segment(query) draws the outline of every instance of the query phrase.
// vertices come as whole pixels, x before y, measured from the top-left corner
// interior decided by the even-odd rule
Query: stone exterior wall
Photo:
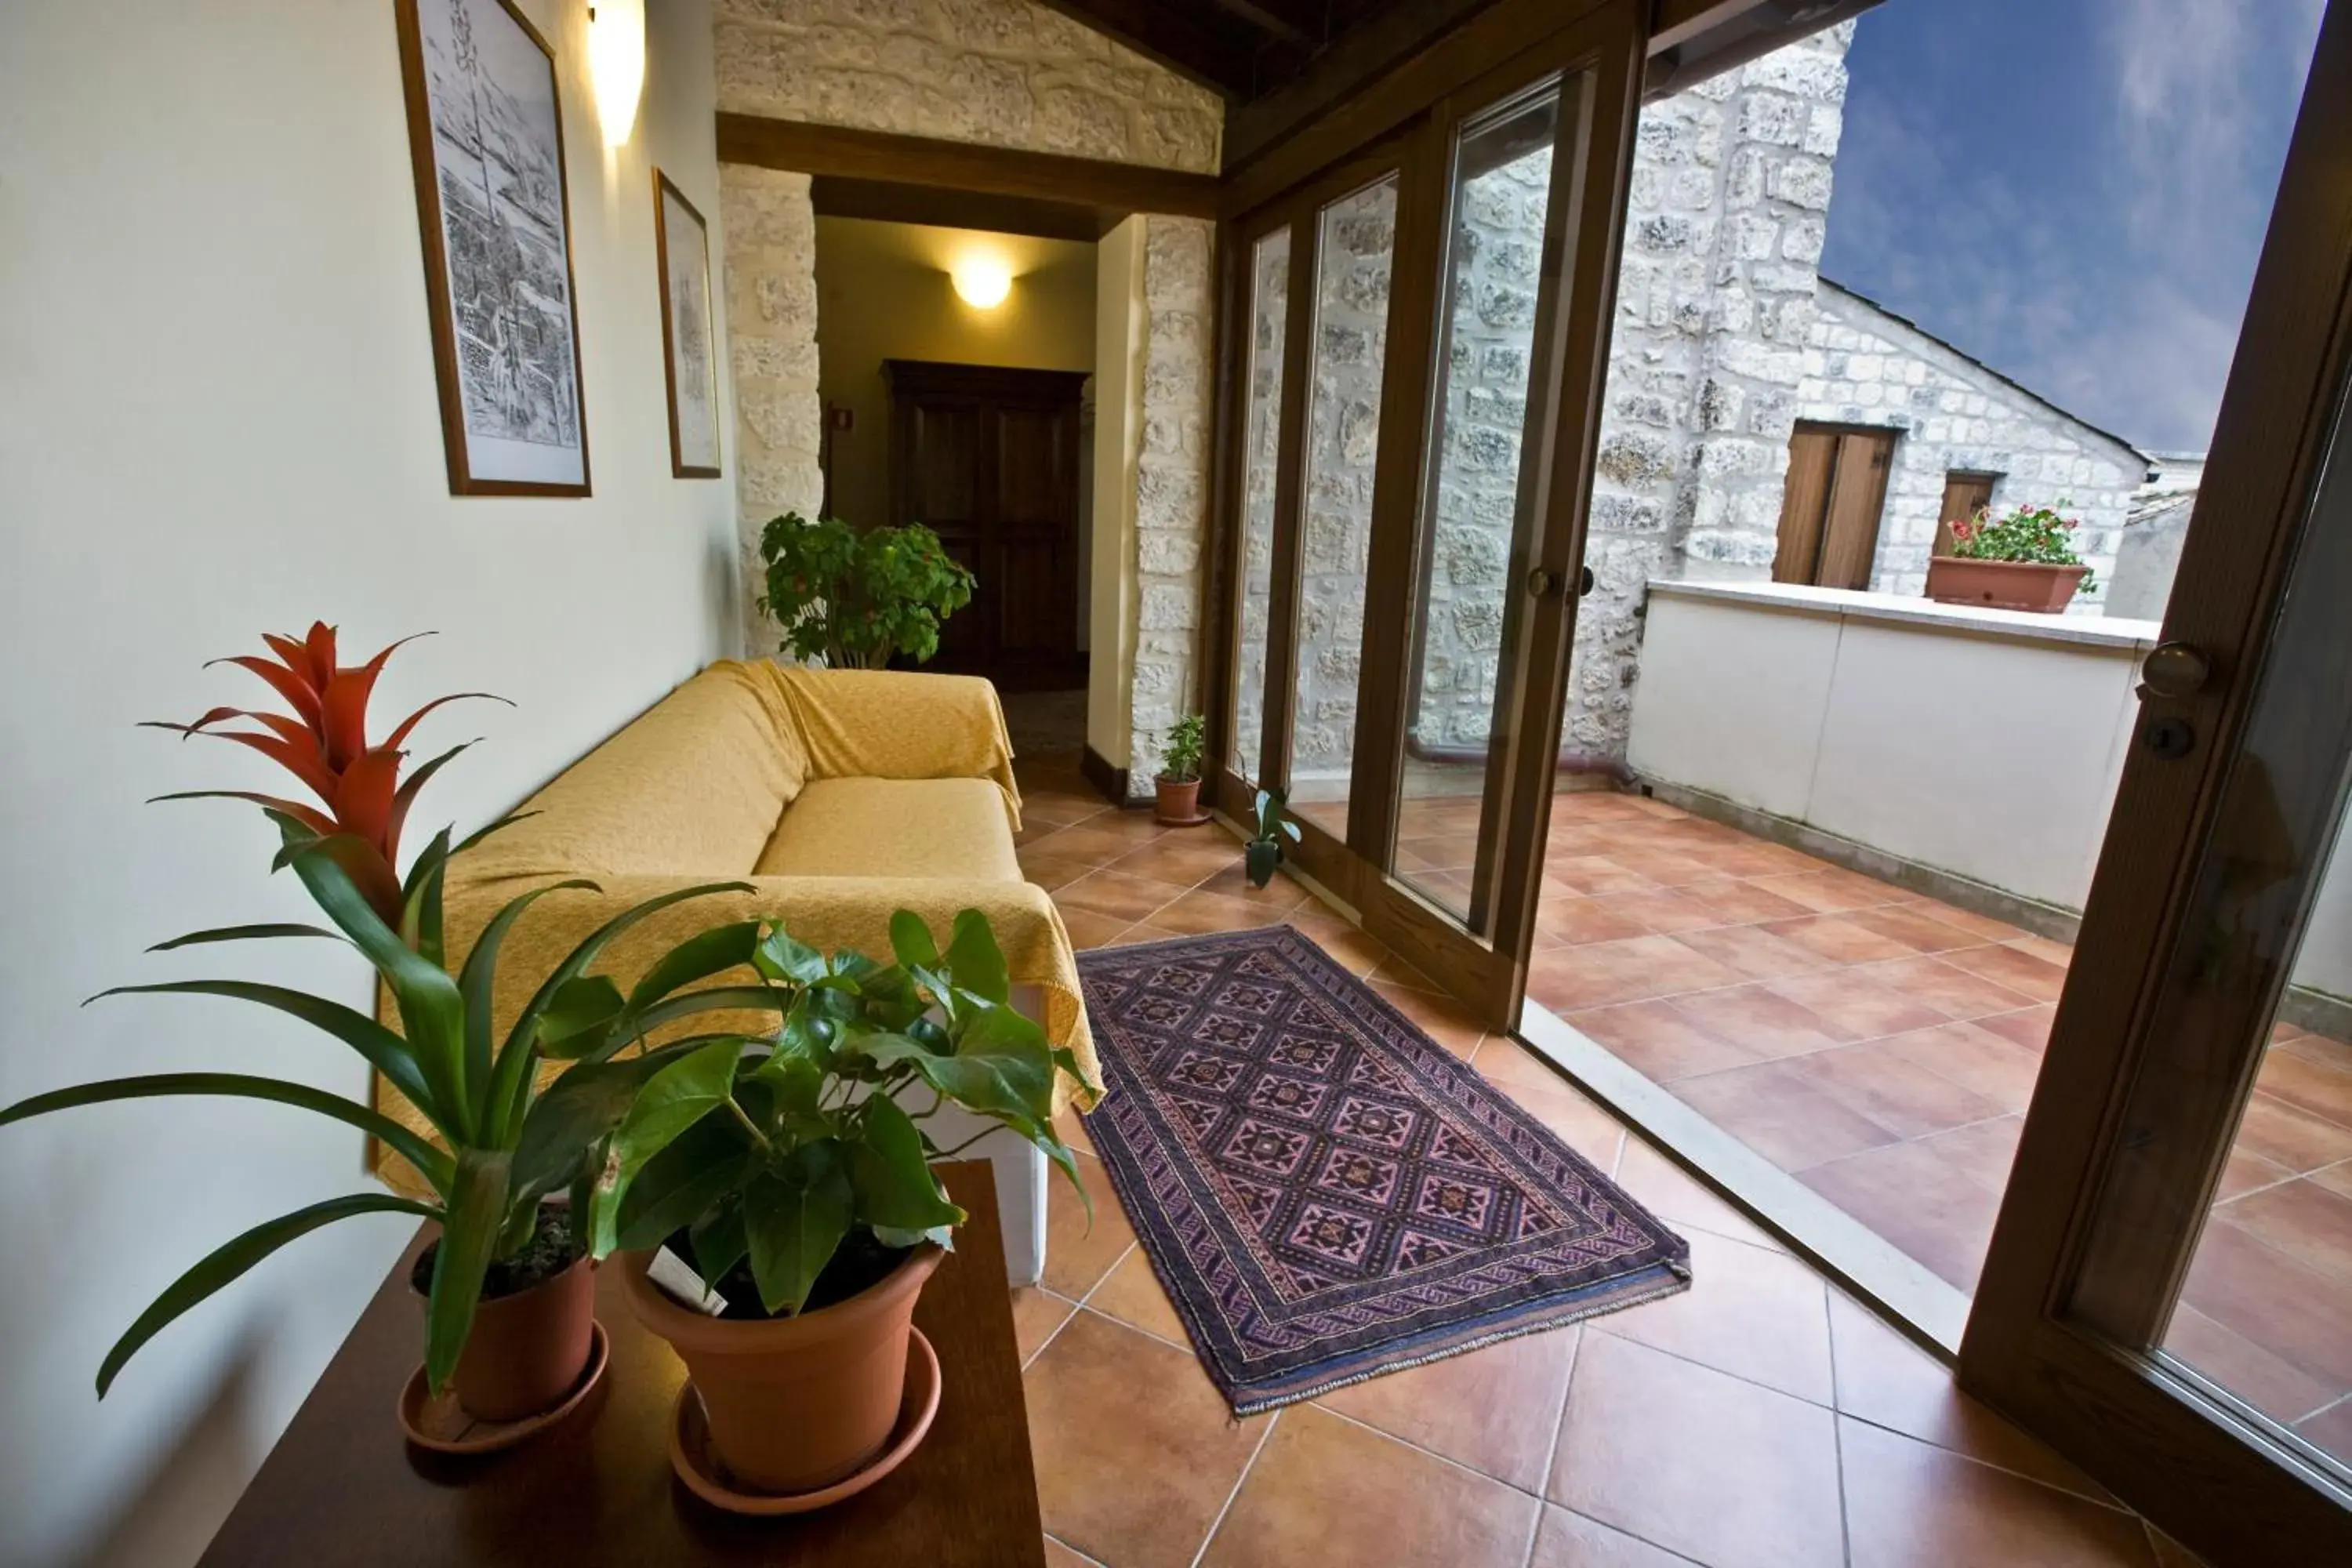
[[[1285,349],[1290,250],[1289,232],[1284,228],[1255,241],[1251,259],[1253,311],[1242,458],[1244,463],[1234,701],[1235,715],[1229,766],[1242,779],[1256,781],[1261,764],[1264,717],[1264,690],[1271,598],[1274,519],[1278,475],[1279,410]]]
[[[714,40],[719,110],[1202,172],[1219,167],[1223,107],[1214,95],[1032,0],[714,0]],[[1193,687],[1209,460],[1211,225],[1154,216],[1148,223],[1145,292],[1149,324],[1136,547],[1137,668],[1129,698],[1134,713],[1132,779],[1147,795],[1164,726],[1202,699]],[[758,527],[788,506],[813,514],[820,495],[814,232],[805,177],[723,165],[732,360],[738,381],[738,468],[743,541],[755,563]],[[773,647],[772,631],[752,621],[748,639],[754,652]]]
[[[2075,419],[1868,300],[1823,279],[1798,392],[1797,416],[1811,421],[1884,427],[1896,432],[1871,588],[1906,596],[1922,594],[1948,472],[1956,470],[1998,474],[1991,504],[1997,512],[2021,505],[2049,505],[2083,521],[2074,546],[2095,573],[2093,590],[2076,597],[2072,613],[2101,614],[2133,493],[2147,477],[2148,461],[2126,444]]]

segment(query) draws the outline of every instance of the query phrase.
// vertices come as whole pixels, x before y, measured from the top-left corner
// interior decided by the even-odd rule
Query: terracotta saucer
[[[668,1449],[674,1471],[695,1494],[719,1509],[745,1515],[775,1516],[809,1512],[845,1500],[875,1485],[897,1468],[921,1442],[933,1424],[940,1401],[942,1379],[937,1355],[927,1338],[918,1329],[910,1330],[909,1352],[899,1419],[882,1452],[861,1470],[825,1488],[794,1494],[739,1490],[710,1447],[706,1415],[700,1397],[690,1381],[681,1388],[671,1424]]]
[[[1196,826],[1213,821],[1213,813],[1202,811],[1189,817],[1172,818],[1155,815],[1153,820],[1162,826],[1181,827]]]
[[[584,1400],[604,1375],[609,1359],[609,1342],[602,1322],[592,1322],[588,1364],[577,1384],[562,1402],[548,1410],[515,1422],[485,1422],[466,1414],[452,1393],[427,1398],[425,1367],[420,1363],[404,1387],[397,1405],[399,1421],[409,1441],[425,1449],[449,1454],[481,1454],[509,1447],[563,1420]]]

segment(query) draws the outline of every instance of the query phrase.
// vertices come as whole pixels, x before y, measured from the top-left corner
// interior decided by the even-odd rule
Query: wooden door
[[[1954,470],[1948,473],[1933,550],[1936,554],[1947,553],[1952,542],[1951,525],[1957,521],[1972,520],[1979,510],[1990,507],[1998,474]]]
[[[1800,423],[1793,434],[1773,574],[1774,581],[1861,590],[1870,585],[1896,432],[1887,429],[1842,427]]]
[[[1084,658],[1077,653],[1078,451],[1082,374],[894,360],[884,364],[892,400],[891,513],[894,523],[919,522],[938,533],[948,552],[976,576],[973,601],[947,622],[931,669],[986,676],[1006,689],[1063,689],[1085,684]]]

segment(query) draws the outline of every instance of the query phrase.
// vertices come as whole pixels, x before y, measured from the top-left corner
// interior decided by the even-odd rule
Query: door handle
[[[2200,649],[2186,642],[2171,641],[2161,643],[2150,652],[2142,666],[2143,684],[2140,695],[2183,700],[2199,694],[2210,681],[2212,670],[2210,658]]]
[[[1529,571],[1525,580],[1525,587],[1528,596],[1539,599],[1548,596],[1559,589],[1562,583],[1559,574],[1546,568],[1538,567]]]
[[[1592,570],[1589,565],[1580,567],[1580,574],[1578,593],[1580,597],[1586,596],[1591,593],[1595,585],[1595,578]]]

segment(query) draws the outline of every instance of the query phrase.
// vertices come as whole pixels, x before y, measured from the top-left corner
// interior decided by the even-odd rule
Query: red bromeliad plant
[[[457,693],[435,699],[413,712],[374,746],[366,740],[367,710],[377,679],[393,653],[414,637],[390,644],[361,666],[339,665],[336,628],[316,621],[304,637],[263,634],[273,658],[242,654],[210,662],[236,665],[265,679],[293,710],[292,714],[216,706],[189,725],[150,721],[147,726],[233,741],[259,752],[289,772],[319,799],[320,806],[250,791],[221,790],[182,792],[157,799],[234,798],[250,801],[336,844],[336,858],[372,909],[414,949],[419,934],[404,927],[404,901],[396,863],[403,825],[420,791],[438,769],[473,742],[464,742],[430,759],[402,782],[403,744],[424,717],[446,703],[469,699],[504,700],[484,692]],[[259,730],[216,729],[236,720],[252,721]]]
[[[164,1326],[285,1244],[323,1225],[366,1213],[400,1212],[440,1221],[426,1313],[426,1373],[436,1391],[447,1383],[466,1342],[490,1264],[521,1258],[541,1229],[544,1196],[572,1189],[574,1254],[597,1219],[609,1141],[646,1079],[718,1036],[704,1035],[644,1049],[650,1033],[697,1013],[776,1010],[766,987],[688,987],[751,963],[762,935],[758,921],[741,921],[691,935],[652,965],[631,991],[588,969],[615,937],[667,905],[749,883],[712,884],[673,891],[614,914],[549,973],[507,1029],[492,1029],[499,953],[509,931],[538,898],[597,885],[575,879],[527,889],[495,914],[453,974],[443,951],[443,883],[450,859],[517,818],[504,817],[457,844],[446,827],[400,871],[401,828],[422,787],[464,744],[435,756],[402,778],[403,745],[422,718],[453,698],[436,699],[370,744],[365,712],[376,680],[396,643],[357,668],[339,665],[334,629],[318,623],[303,640],[269,637],[274,659],[245,655],[229,660],[268,681],[293,713],[217,708],[190,724],[156,727],[234,740],[268,756],[299,778],[320,805],[246,790],[203,790],[159,798],[226,797],[260,804],[283,842],[271,869],[292,868],[332,927],[269,922],[202,931],[158,945],[158,951],[256,939],[322,938],[348,943],[373,966],[399,1012],[398,1032],[344,1003],[279,986],[224,978],[119,987],[110,993],[159,993],[227,997],[286,1013],[348,1045],[424,1115],[436,1137],[425,1137],[376,1110],[303,1084],[232,1072],[173,1072],[69,1086],[0,1109],[0,1125],[80,1105],[161,1096],[229,1096],[289,1104],[362,1130],[404,1158],[434,1194],[428,1202],[376,1191],[331,1198],[260,1224],[201,1259],[161,1295],[119,1340],[98,1373],[100,1396],[132,1353]],[[539,1068],[557,1060],[571,1065],[542,1089]],[[242,718],[258,729],[216,728]]]

